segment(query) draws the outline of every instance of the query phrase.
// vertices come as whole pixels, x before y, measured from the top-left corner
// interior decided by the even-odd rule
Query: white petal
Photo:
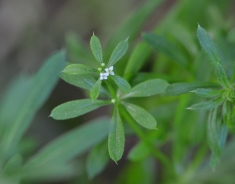
[[[111,70],[110,75],[114,75],[114,72],[112,71]]]
[[[105,68],[105,71],[108,72],[110,70],[107,68]]]
[[[108,68],[110,69],[108,70],[113,70],[113,66],[112,66]]]

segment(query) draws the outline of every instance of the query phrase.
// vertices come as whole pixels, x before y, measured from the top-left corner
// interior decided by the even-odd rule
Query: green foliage
[[[0,183],[6,183],[15,184],[50,180],[57,181],[75,177],[82,178],[86,170],[91,183],[102,183],[102,177],[97,176],[107,167],[120,167],[121,172],[116,172],[116,180],[111,183],[124,183],[128,184],[137,183],[220,183],[231,184],[234,180],[234,160],[235,92],[234,35],[233,23],[223,16],[229,4],[227,0],[222,3],[200,0],[196,2],[184,0],[178,2],[161,18],[156,27],[146,33],[142,33],[141,27],[145,24],[148,16],[154,11],[161,1],[157,0],[150,0],[134,12],[110,39],[103,49],[99,38],[93,34],[90,40],[90,51],[82,40],[74,34],[68,34],[66,38],[67,54],[63,51],[57,52],[50,57],[36,75],[29,78],[19,77],[8,89],[0,104]],[[104,106],[104,114],[110,114],[108,118],[98,118],[72,129],[36,151],[28,158],[22,153],[21,148],[22,139],[36,113],[45,101],[57,82],[59,74],[64,81],[86,91],[84,98],[62,103],[53,109],[50,116],[57,120],[65,120],[78,117]],[[89,151],[86,161],[79,158],[87,156],[82,154]],[[125,154],[130,162],[123,164]],[[89,183],[79,179],[74,183]],[[199,25],[207,25],[206,30]],[[109,162],[110,158],[118,165]],[[156,174],[159,169],[161,174]]]

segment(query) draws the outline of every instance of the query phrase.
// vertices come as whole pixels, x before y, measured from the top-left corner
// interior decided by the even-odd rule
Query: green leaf
[[[65,62],[65,57],[66,53],[62,50],[51,55],[46,61],[40,69],[35,76],[34,76],[28,81],[26,85],[18,86],[17,84],[17,88],[13,88],[16,92],[17,100],[13,102],[12,99],[8,99],[9,104],[8,107],[12,106],[12,109],[8,109],[9,112],[14,113],[9,116],[9,120],[7,116],[3,120],[8,123],[4,129],[4,133],[1,139],[1,146],[0,150],[5,157],[11,157],[18,148],[18,144],[26,130],[27,130],[36,113],[46,100],[57,83],[59,78],[58,77],[60,71],[64,68]],[[11,110],[14,109],[14,111]]]
[[[218,62],[219,64],[221,61],[221,59],[219,54],[213,41],[209,35],[204,28],[202,28],[199,24],[198,26],[197,33],[198,39],[200,43],[201,46],[204,50],[208,56],[213,65],[216,66]]]
[[[163,1],[161,0],[152,0],[147,2],[142,5],[128,17],[127,16],[126,20],[112,37],[106,47],[106,51],[105,53],[107,54],[105,58],[106,58],[106,60],[110,59],[108,58],[111,54],[116,45],[119,41],[128,37],[130,42],[134,40],[139,34],[141,28],[145,21],[150,15],[153,11],[155,11],[157,6]]]
[[[218,142],[221,150],[223,149],[226,143],[227,138],[228,134],[228,129],[227,125],[223,124],[219,127],[218,133],[218,137],[217,135],[218,139]]]
[[[192,110],[198,111],[205,110],[209,110],[215,108],[220,105],[224,102],[224,99],[222,98],[216,98],[218,99],[207,101],[208,102],[204,102],[192,105],[192,106],[187,108],[187,109]]]
[[[146,145],[145,143],[141,142],[139,143],[132,148],[128,155],[128,159],[132,161],[138,161],[142,160],[147,157],[150,153],[149,149]]]
[[[171,96],[180,95],[194,90],[198,88],[209,87],[219,87],[219,86],[213,83],[203,82],[183,82],[181,83],[176,83],[170,84],[166,90],[165,91],[164,95]]]
[[[104,140],[107,136],[110,122],[110,119],[100,118],[79,127],[61,136],[47,145],[43,147],[40,151],[29,160],[25,164],[23,169],[28,170],[35,170],[39,173],[41,169],[46,169],[46,168],[54,165],[61,166],[74,158],[79,155],[83,153],[93,146]]]
[[[165,80],[159,79],[153,79],[141,83],[135,86],[131,89],[130,93],[127,94],[122,97],[123,98],[141,97],[147,97],[163,93],[167,87],[168,85],[168,84]]]
[[[91,91],[94,86],[96,82],[96,80],[90,75],[86,75],[78,76],[70,75],[63,73],[62,73],[60,77],[66,82],[77,87],[78,87],[89,90]],[[101,93],[107,95],[105,96],[110,96],[109,92],[106,91],[108,90],[105,90],[101,85],[100,91]]]
[[[226,74],[224,69],[220,63],[217,63],[215,66],[215,72],[218,80],[223,87],[228,88],[230,87],[230,83],[229,82]]]
[[[131,89],[131,87],[129,83],[123,78],[119,76],[115,75],[111,76],[110,76],[121,90],[126,93],[129,93]]]
[[[97,61],[101,64],[103,62],[102,49],[101,44],[98,38],[99,37],[97,37],[93,34],[92,38],[91,36],[90,45],[91,49],[94,56]]]
[[[95,100],[87,99],[83,99],[81,100],[76,100],[64,103],[60,105],[53,109],[50,116],[55,119],[58,120],[63,120],[72,118],[77,117],[84,114],[94,110],[102,106],[104,106],[109,104],[112,103],[107,101],[101,100]]]
[[[142,66],[143,66],[144,62],[146,62],[151,52],[150,46],[148,44],[144,42],[140,42],[134,49],[129,59],[125,68],[124,74],[124,78],[126,78],[128,80],[139,71]]]
[[[86,63],[87,64],[88,62],[93,60],[93,58],[91,54],[90,55],[90,51],[87,46],[85,42],[75,33],[68,33],[66,36],[65,40],[66,42],[66,47],[68,54],[68,61],[75,63],[80,62]]]
[[[216,168],[215,167],[219,162],[221,155],[221,151],[218,140],[217,135],[217,121],[216,117],[217,109],[215,109],[210,111],[209,116],[207,127],[207,141],[212,153],[211,162],[211,163],[212,168]]]
[[[121,159],[122,156],[124,151],[125,137],[123,126],[119,113],[117,106],[113,114],[111,126],[109,134],[108,142],[108,146],[109,154],[112,160],[113,160],[116,162]]]
[[[102,81],[99,79],[98,79],[91,91],[90,96],[92,100],[96,100],[98,98],[100,91]]]
[[[143,33],[143,37],[148,44],[149,44],[158,51],[165,55],[174,62],[180,66],[184,68],[186,68],[188,65],[189,64],[187,58],[185,58],[185,55],[181,52],[183,51],[179,50],[177,46],[176,46],[172,43],[165,39],[164,37],[157,35],[149,33],[145,33],[144,35]]]
[[[94,69],[88,66],[81,64],[71,64],[67,66],[66,66],[64,70],[61,72],[71,75],[79,75],[90,74],[98,72]]]
[[[107,67],[113,66],[117,61],[121,59],[126,52],[128,48],[128,39],[121,41],[116,47],[113,51],[112,55],[111,56],[107,65]]]
[[[109,156],[107,147],[107,143],[106,140],[104,145],[104,143],[96,145],[89,154],[86,163],[86,170],[88,174],[90,180],[91,179],[92,179],[103,171],[108,163],[109,159]]]
[[[148,112],[144,109],[136,105],[129,103],[125,102],[124,105],[129,114],[130,114],[137,123],[144,127],[148,129],[156,129],[157,123],[154,117]]]
[[[221,95],[221,92],[219,90],[209,89],[203,88],[199,88],[190,92],[193,92],[199,96],[202,97],[206,98],[210,98],[217,97]]]

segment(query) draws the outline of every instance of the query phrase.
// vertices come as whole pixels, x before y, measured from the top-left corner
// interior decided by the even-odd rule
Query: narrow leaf
[[[220,105],[224,102],[224,99],[222,98],[216,98],[218,99],[207,101],[208,102],[204,102],[192,105],[192,106],[187,108],[187,109],[192,110],[198,111],[205,110],[209,110],[215,108]]]
[[[216,168],[215,167],[219,162],[221,156],[221,152],[217,136],[217,121],[216,117],[217,109],[215,109],[210,111],[209,116],[207,128],[207,141],[212,153],[211,162],[211,163],[212,168]]]
[[[174,62],[180,66],[184,68],[186,68],[188,65],[189,64],[187,60],[181,50],[179,50],[177,46],[176,46],[172,43],[165,39],[164,37],[157,35],[149,33],[145,33],[144,35],[143,33],[143,37],[148,44],[149,44],[158,51],[165,55]]]
[[[161,0],[153,0],[149,1],[148,1],[142,5],[135,11],[127,17],[125,22],[120,27],[117,31],[112,37],[107,45],[106,50],[106,57],[107,61],[109,58],[108,58],[111,54],[117,43],[121,40],[128,37],[130,42],[132,41],[138,36],[142,26],[145,22],[146,19],[150,16],[152,12],[156,10],[156,7],[163,1]]]
[[[117,61],[121,59],[126,52],[128,48],[128,39],[121,41],[116,47],[113,52],[111,56],[107,65],[107,67],[113,66]]]
[[[64,103],[60,105],[53,109],[50,116],[55,119],[58,120],[63,120],[72,118],[77,117],[84,114],[94,110],[102,106],[104,106],[110,104],[110,102],[102,100],[95,100],[87,99],[84,99],[80,100],[76,100]]]
[[[96,82],[96,80],[90,75],[84,75],[80,76],[70,75],[63,73],[62,73],[60,77],[66,82],[77,87],[89,90],[93,90],[92,89],[94,86]],[[101,93],[107,95],[105,96],[110,96],[110,95],[106,89],[104,89],[101,85],[100,91]]]
[[[92,100],[96,100],[98,97],[100,92],[101,84],[102,83],[100,79],[98,79],[91,91],[90,96]]]
[[[148,129],[156,129],[157,123],[154,117],[144,109],[136,105],[129,103],[125,102],[124,105],[129,114],[133,117],[134,120],[142,126]]]
[[[131,88],[130,84],[123,78],[119,76],[115,75],[113,76],[111,76],[111,77],[117,85],[123,92],[128,93],[130,92]]]
[[[86,169],[90,180],[91,179],[92,179],[97,175],[102,172],[108,163],[109,159],[109,156],[107,147],[107,143],[106,140],[104,145],[104,143],[96,145],[89,154],[86,163]]]
[[[219,87],[219,86],[213,83],[199,82],[184,82],[180,83],[174,83],[169,85],[164,94],[164,95],[171,96],[179,95],[189,92],[198,88],[209,87]]]
[[[61,136],[44,147],[25,164],[24,169],[31,169],[29,170],[35,169],[38,171],[41,169],[46,168],[51,165],[63,164],[67,162],[72,160],[72,159],[88,150],[91,147],[102,141],[107,137],[110,121],[110,119],[101,118],[93,121],[77,128]]]
[[[202,28],[199,24],[198,26],[197,33],[198,39],[199,41],[201,46],[204,50],[208,56],[210,60],[214,66],[221,62],[221,59],[215,45],[213,41],[209,35],[204,28]]]
[[[168,85],[168,84],[165,80],[159,79],[153,79],[141,83],[135,86],[131,89],[130,93],[129,93],[122,97],[124,98],[141,97],[147,97],[163,93],[166,89]]]
[[[61,72],[71,75],[82,75],[87,74],[96,73],[96,70],[88,66],[81,64],[71,64],[67,66],[66,66],[64,70]]]
[[[4,134],[1,140],[2,141],[1,148],[2,154],[7,157],[11,157],[18,148],[18,144],[21,138],[30,125],[30,123],[38,110],[43,104],[49,96],[52,90],[57,83],[59,78],[59,74],[65,65],[65,55],[66,55],[65,51],[60,51],[51,55],[46,61],[40,69],[35,76],[32,77],[24,87],[24,89],[20,88],[24,93],[20,93],[16,95],[21,94],[23,96],[17,96],[19,100],[20,104],[14,105],[18,102],[16,101],[11,104],[15,112],[12,117],[12,114],[9,122],[7,118],[5,121],[8,122],[8,126],[6,126],[4,130]],[[19,109],[15,109],[15,105],[16,107]],[[10,108],[9,112],[12,112]]]
[[[108,141],[108,146],[109,154],[112,160],[113,160],[116,162],[121,159],[122,156],[124,151],[125,138],[123,126],[119,113],[118,109],[116,108],[114,111],[112,119],[111,127],[110,129]]]
[[[141,142],[139,143],[132,148],[128,155],[128,159],[132,161],[139,161],[145,158],[150,154],[150,150],[149,149],[146,145],[145,143]]]
[[[150,46],[145,42],[140,42],[134,49],[129,59],[125,68],[124,74],[124,78],[126,78],[128,80],[139,71],[142,66],[143,66],[144,62],[146,62],[151,52]]]
[[[215,66],[215,72],[218,80],[223,87],[228,88],[230,87],[230,85],[226,74],[224,69],[220,63],[217,63]]]
[[[94,56],[97,61],[101,64],[103,61],[102,49],[101,44],[98,38],[99,37],[97,37],[93,34],[92,38],[91,36],[90,45],[91,49]]]
[[[199,88],[190,92],[193,92],[199,96],[206,98],[210,98],[217,97],[221,95],[221,92],[219,90],[209,89],[203,88]]]

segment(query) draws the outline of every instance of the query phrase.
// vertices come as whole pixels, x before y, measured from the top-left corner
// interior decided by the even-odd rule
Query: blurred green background
[[[65,37],[71,32],[76,34],[89,48],[89,41],[93,31],[100,38],[102,45],[105,46],[128,16],[148,1],[144,0],[56,0],[23,0],[19,1],[11,0],[0,0],[0,97],[8,84],[22,73],[26,73],[30,75],[34,74],[42,64],[45,59],[54,51],[66,47]],[[172,9],[182,3],[187,7],[177,14],[179,19],[174,22],[182,24],[196,37],[196,30],[198,22],[202,23],[204,27],[209,28],[219,35],[224,32],[228,31],[224,20],[228,21],[233,26],[235,3],[233,0],[202,0],[198,1],[190,0],[186,1],[168,0],[164,0],[154,11],[144,24],[137,36],[130,49],[141,39],[141,33],[146,31],[150,32],[160,22],[161,22]],[[56,106],[64,102],[71,100],[84,98],[85,94],[77,88],[60,81],[45,104],[44,104],[35,117],[31,126],[27,132],[26,137],[30,137],[27,144],[38,149],[55,138],[73,128],[96,117],[109,114],[108,108],[103,108],[82,117],[67,121],[56,121],[48,117],[52,109]],[[135,165],[135,163],[128,165],[128,162],[124,155],[118,166],[111,161],[108,166],[100,176],[93,183],[111,184],[114,183],[135,183],[138,179],[138,173],[143,171],[140,169],[146,168],[141,175],[146,177],[146,180],[140,179],[149,183],[153,183],[153,176],[161,176],[162,168],[157,168],[152,159],[147,160],[139,170],[139,164]],[[209,171],[199,174],[198,183],[216,183],[210,178],[215,178],[212,172]],[[89,183],[83,167],[79,169],[79,175],[74,183]],[[125,154],[129,151],[136,141],[136,137],[130,136],[126,139]],[[221,177],[217,175],[217,183],[223,183],[220,179],[227,176],[225,172]],[[169,31],[174,32],[175,25],[169,25]],[[227,183],[233,183],[233,179],[230,174]],[[235,168],[229,163],[225,163],[227,168]],[[123,178],[130,174],[134,175],[127,180]],[[166,144],[166,152],[171,152]],[[180,35],[183,40],[186,35]],[[70,181],[56,183],[71,183]],[[200,8],[205,5],[205,9]],[[219,15],[215,10],[219,10]],[[209,18],[214,16],[214,20]],[[231,40],[234,39],[231,35]]]

